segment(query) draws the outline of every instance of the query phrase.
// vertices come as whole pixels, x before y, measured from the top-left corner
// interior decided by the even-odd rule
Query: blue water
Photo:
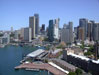
[[[39,72],[29,71],[23,70],[25,69],[19,70],[14,70],[14,67],[20,65],[20,61],[22,60],[23,56],[24,53],[25,55],[37,49],[38,48],[33,47],[29,47],[27,46],[23,47],[17,46],[7,46],[3,48],[0,48],[0,75],[48,75],[47,72],[47,71],[40,70]]]

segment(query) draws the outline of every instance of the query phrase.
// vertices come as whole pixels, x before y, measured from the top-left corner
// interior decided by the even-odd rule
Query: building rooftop
[[[90,60],[94,63],[99,64],[99,59],[97,60],[93,60],[84,56],[77,55],[72,53],[67,54],[75,57],[75,58],[79,58],[83,60],[88,61]]]
[[[39,49],[35,51],[33,51],[33,52],[28,54],[27,56],[30,57],[36,57],[45,51],[43,49]]]
[[[76,67],[71,64],[70,64],[67,62],[63,60],[59,59],[52,59],[52,61],[55,61],[59,63],[64,66],[68,67],[69,69],[76,70]]]

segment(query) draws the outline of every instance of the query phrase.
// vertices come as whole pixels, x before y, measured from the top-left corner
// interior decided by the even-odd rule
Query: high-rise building
[[[54,24],[53,20],[49,20],[49,24],[48,31],[48,38],[50,42],[53,42],[54,40],[54,32],[53,34],[54,30]]]
[[[80,27],[79,25],[78,30],[78,40],[83,41],[84,41],[84,35],[85,37],[84,32],[84,27]]]
[[[15,41],[18,41],[19,39],[19,30],[15,30],[14,33],[14,37]]]
[[[54,39],[59,39],[59,23],[60,19],[58,18],[59,19],[55,19],[54,24]]]
[[[77,27],[74,27],[74,35],[75,33],[74,38],[77,39]]]
[[[88,20],[84,18],[83,18],[79,20],[79,26],[84,28],[84,40],[88,39],[87,38],[87,28]]]
[[[34,14],[35,20],[35,34],[38,35],[39,33],[39,14]]]
[[[23,40],[24,40],[24,28],[21,28],[20,33],[20,39]]]
[[[32,39],[35,38],[35,25],[36,25],[35,21],[35,17],[34,16],[30,16],[32,17],[29,17],[29,26],[31,29],[32,30],[31,35],[32,35]]]
[[[93,40],[95,41],[99,40],[99,23],[95,23],[93,27]]]
[[[11,32],[13,32],[13,27],[11,27]]]
[[[70,43],[70,40],[69,29],[64,27],[63,28],[61,31],[61,41],[64,41],[66,43]],[[64,24],[64,26],[65,26],[65,25]]]
[[[64,24],[63,29],[61,31],[61,41],[64,41],[66,43],[70,43],[70,44],[74,41],[73,38],[74,40],[73,35],[73,29],[72,22],[69,22],[69,25]]]
[[[92,34],[93,35],[92,33],[93,29],[93,23],[92,22],[88,22],[87,31],[87,37],[91,42],[93,38]]]
[[[74,41],[73,30],[73,22],[69,22],[69,30],[70,38],[70,42],[73,42]]]
[[[97,57],[99,56],[99,41],[96,41],[95,45],[94,46],[95,54],[95,58],[97,61]]]
[[[24,29],[24,41],[27,42],[31,42],[31,28],[27,28],[29,27],[25,28]]]
[[[41,31],[45,31],[45,24],[42,24]]]

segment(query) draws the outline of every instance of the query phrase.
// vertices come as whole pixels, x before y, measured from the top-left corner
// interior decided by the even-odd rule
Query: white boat
[[[0,48],[4,48],[6,46],[2,44],[1,43]]]

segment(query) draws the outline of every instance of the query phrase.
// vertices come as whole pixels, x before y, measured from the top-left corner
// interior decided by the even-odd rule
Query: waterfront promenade
[[[15,69],[36,69],[47,70],[53,74],[56,75],[67,75],[67,74],[56,68],[47,63],[40,64],[30,63],[23,63],[25,64],[21,64],[20,66],[15,67]]]

